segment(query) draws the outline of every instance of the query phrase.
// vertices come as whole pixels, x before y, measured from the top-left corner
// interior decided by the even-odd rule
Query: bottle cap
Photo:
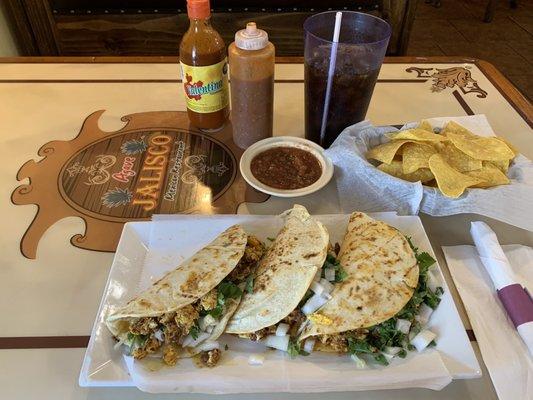
[[[205,19],[210,17],[210,4],[209,0],[187,0],[187,13],[189,18],[196,19]]]
[[[263,30],[257,28],[255,22],[247,22],[246,29],[240,30],[235,34],[235,45],[239,48],[245,50],[258,50],[262,49],[266,47],[268,43],[268,34]]]

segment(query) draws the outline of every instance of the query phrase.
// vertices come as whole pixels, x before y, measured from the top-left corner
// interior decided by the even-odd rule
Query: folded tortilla
[[[133,324],[142,322],[146,322],[146,330],[152,323],[152,330],[156,329],[153,324],[160,324],[162,317],[170,315],[170,323],[176,325],[176,330],[182,337],[187,334],[174,319],[174,313],[184,320],[190,315],[194,315],[194,320],[198,320],[198,312],[193,309],[192,304],[201,301],[229,275],[238,266],[240,261],[246,259],[248,236],[241,226],[235,225],[225,231],[185,262],[166,274],[149,288],[107,317],[106,324],[113,335],[120,341],[126,342]],[[240,299],[227,299],[223,312],[206,341],[215,340],[222,334],[229,319],[237,307]],[[177,358],[192,356],[202,350],[192,347],[183,348],[177,346],[180,353]],[[217,298],[217,293],[213,293],[214,297],[211,302],[216,304]],[[185,324],[190,324],[192,316]],[[150,338],[154,336],[151,331]]]
[[[312,319],[300,337],[300,341],[311,336],[333,334],[370,327],[384,322],[397,314],[411,298],[418,283],[419,269],[415,255],[404,235],[394,228],[383,222],[375,220],[363,213],[355,212],[351,216],[338,258],[347,275],[344,281],[336,285],[331,293],[332,297],[317,313],[322,317]]]
[[[253,293],[245,293],[237,310],[233,315],[226,328],[226,333],[241,334],[252,333],[261,329],[274,325],[289,315],[298,305],[310,286],[316,273],[322,266],[326,257],[329,241],[329,235],[323,224],[313,218],[303,206],[297,205],[285,213],[286,219],[284,226],[260,262],[254,275]]]

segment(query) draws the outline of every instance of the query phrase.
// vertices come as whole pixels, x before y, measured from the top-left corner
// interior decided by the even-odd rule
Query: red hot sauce
[[[299,148],[286,146],[279,146],[264,151],[258,154],[252,159],[250,169],[255,178],[266,185],[277,189],[290,190],[299,189],[309,186],[318,180],[322,174],[322,168],[317,158],[309,152]]]

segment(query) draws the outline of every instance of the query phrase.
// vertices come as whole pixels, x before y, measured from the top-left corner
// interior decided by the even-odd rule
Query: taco
[[[227,323],[239,304],[247,278],[255,268],[264,251],[264,244],[255,237],[247,234],[240,225],[234,225],[222,233],[209,244],[194,254],[191,258],[168,273],[146,290],[107,317],[106,324],[110,331],[118,342],[117,347],[124,345],[128,353],[136,359],[141,359],[149,355],[161,358],[168,365],[175,365],[178,359],[198,355],[202,363],[208,366],[214,366],[220,357],[221,353],[216,339],[222,334]]]
[[[357,212],[351,215],[346,233],[338,255],[340,263],[345,271],[346,279],[340,284],[335,286],[331,293],[331,300],[313,314],[309,315],[307,324],[298,339],[298,346],[307,351],[315,350],[329,352],[350,353],[357,362],[361,355],[370,356],[379,363],[386,365],[393,356],[405,357],[407,349],[412,349],[412,338],[421,331],[423,319],[428,318],[432,310],[438,305],[441,288],[433,289],[428,286],[427,279],[428,268],[436,262],[426,253],[418,254],[408,238],[396,229],[383,222],[375,220],[363,213]],[[433,335],[428,330],[423,335]],[[421,318],[421,312],[425,317]]]
[[[327,291],[313,297],[309,287],[318,284],[324,273],[322,268],[328,256],[329,235],[325,227],[311,216],[303,206],[297,205],[285,213],[286,219],[285,224],[259,263],[253,275],[253,282],[248,293],[244,294],[242,301],[226,327],[226,332],[255,341],[261,340],[268,346],[287,351],[291,348],[291,340],[296,338],[299,330],[306,318],[306,313],[324,304],[329,298]],[[335,270],[332,275],[335,279]]]

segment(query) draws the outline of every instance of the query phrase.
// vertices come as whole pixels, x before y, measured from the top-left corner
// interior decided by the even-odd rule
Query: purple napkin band
[[[513,323],[515,328],[527,322],[533,321],[533,301],[528,293],[521,285],[517,283],[505,287],[497,291],[498,295]]]

